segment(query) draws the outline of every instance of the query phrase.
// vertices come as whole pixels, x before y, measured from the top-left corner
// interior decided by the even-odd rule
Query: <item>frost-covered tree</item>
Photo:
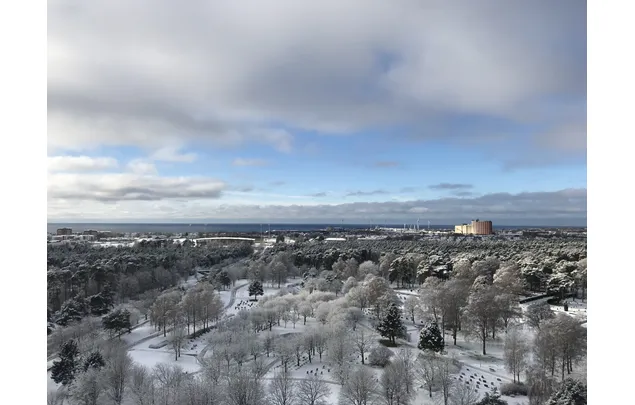
[[[457,384],[452,384],[449,399],[449,403],[452,405],[474,405],[479,399],[479,395],[471,386],[464,384]]]
[[[326,382],[320,380],[317,374],[314,374],[308,378],[302,379],[297,386],[297,391],[298,405],[328,405],[327,399],[331,393],[331,390]]]
[[[103,396],[104,390],[104,385],[102,381],[103,376],[101,371],[96,369],[89,369],[89,370],[79,375],[74,383],[71,387],[69,392],[70,396],[74,403],[82,405],[98,405],[101,397]]]
[[[329,361],[335,368],[335,375],[340,384],[346,380],[351,365],[350,362],[350,357],[353,353],[355,349],[348,335],[348,331],[341,329],[334,329],[329,334],[326,353]]]
[[[361,280],[365,279],[368,275],[372,275],[375,276],[378,274],[379,270],[379,266],[370,260],[362,262],[359,266],[357,276],[358,279]]]
[[[65,400],[67,395],[66,394],[63,390],[50,390],[47,394],[47,405],[63,405],[64,400]]]
[[[389,339],[392,344],[396,344],[396,337],[405,338],[406,330],[401,318],[401,310],[394,304],[392,304],[381,318],[377,325],[377,329],[381,336]]]
[[[477,337],[482,342],[482,354],[486,356],[486,343],[489,338],[491,328],[495,325],[498,318],[498,314],[495,307],[496,293],[495,288],[487,285],[485,285],[474,288],[470,294],[467,307],[466,306],[468,332],[473,336]]]
[[[404,311],[410,318],[413,323],[415,323],[415,315],[419,309],[419,303],[420,305],[419,298],[416,296],[409,296],[407,297],[404,303]]]
[[[133,362],[131,357],[127,352],[126,347],[122,345],[114,345],[109,347],[104,357],[106,365],[103,370],[103,382],[105,386],[105,390],[106,396],[112,400],[115,405],[121,405],[124,398],[126,389],[130,376]]]
[[[547,402],[547,405],[587,405],[587,386],[583,383],[579,381],[571,379],[565,379],[560,386],[551,396]]]
[[[102,355],[100,351],[94,351],[89,353],[86,357],[83,362],[83,371],[85,372],[92,368],[99,370],[106,365]]]
[[[256,375],[248,370],[243,370],[226,375],[225,394],[223,401],[229,405],[262,405],[266,404],[266,398],[264,386],[261,379]]]
[[[155,397],[154,388],[154,376],[145,366],[136,364],[132,366],[130,374],[129,387],[130,398],[135,405],[149,405],[154,404]]]
[[[360,328],[352,334],[352,341],[360,356],[362,365],[366,364],[365,363],[365,357],[372,348],[376,340],[374,334],[364,328]]]
[[[555,313],[551,309],[550,305],[546,302],[541,302],[539,303],[534,303],[527,306],[526,310],[524,315],[529,325],[537,329],[540,329],[541,322],[551,319],[555,318]]]
[[[257,297],[260,295],[264,295],[263,287],[260,281],[254,281],[248,286],[249,292],[249,297],[254,296],[254,300],[257,301]]]
[[[373,373],[368,369],[364,367],[359,367],[349,375],[349,377],[344,383],[340,391],[339,398],[339,405],[379,405],[381,402],[381,398],[380,391],[377,386],[377,382]]]
[[[508,405],[507,401],[503,400],[500,395],[496,390],[497,389],[493,389],[491,393],[490,392],[486,392],[484,397],[479,401],[474,405]]]
[[[513,382],[520,381],[520,373],[527,367],[527,360],[529,353],[529,346],[525,337],[518,328],[511,328],[505,336],[504,353],[504,360],[507,371],[511,373],[513,377]]]
[[[549,377],[542,366],[537,364],[531,364],[526,371],[526,377],[527,393],[530,405],[544,405],[547,400],[550,396],[554,389],[554,379]]]
[[[429,351],[440,353],[444,350],[444,344],[442,335],[437,323],[435,322],[430,322],[421,330],[419,340],[418,347],[420,350]]]

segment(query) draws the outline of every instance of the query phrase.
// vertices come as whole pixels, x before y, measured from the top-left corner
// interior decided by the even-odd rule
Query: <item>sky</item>
[[[177,2],[166,0],[49,0],[48,5],[48,157],[48,222],[277,222],[412,223],[453,224],[477,218],[507,225],[586,225],[586,0],[530,1],[320,0],[230,0]]]

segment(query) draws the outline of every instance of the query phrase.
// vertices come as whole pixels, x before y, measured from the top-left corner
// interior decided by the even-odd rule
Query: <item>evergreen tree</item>
[[[419,350],[429,350],[434,352],[441,353],[444,348],[444,344],[443,337],[437,323],[435,322],[431,322],[426,325],[421,331],[418,346]]]
[[[249,289],[249,296],[254,296],[256,301],[257,301],[257,296],[260,295],[264,295],[263,287],[261,283],[259,281],[255,281],[250,284]]]
[[[88,371],[89,367],[97,370],[99,370],[106,365],[102,355],[99,351],[92,351],[84,361],[83,368],[84,372]]]
[[[547,403],[547,405],[587,405],[587,388],[584,383],[571,379],[565,379],[558,390],[553,393]]]
[[[130,332],[131,330],[130,313],[127,309],[118,309],[103,317],[102,320],[103,327],[111,333],[111,336],[116,334],[120,337],[123,332],[127,330]]]
[[[501,399],[501,395],[498,392],[496,388],[494,388],[491,393],[485,393],[485,396],[478,402],[474,404],[476,405],[508,405],[507,401]]]
[[[83,317],[86,313],[86,306],[83,300],[79,299],[70,299],[63,304],[56,319],[56,323],[60,325],[65,326],[73,322],[79,322]]]
[[[65,386],[71,384],[74,380],[76,375],[79,358],[79,350],[75,341],[72,339],[63,344],[60,350],[58,361],[54,361],[51,371],[51,377],[54,382],[59,383]]]
[[[395,343],[395,337],[405,337],[406,333],[406,329],[401,320],[401,311],[393,302],[390,306],[381,319],[377,326],[377,329],[381,336],[389,339],[393,345]]]

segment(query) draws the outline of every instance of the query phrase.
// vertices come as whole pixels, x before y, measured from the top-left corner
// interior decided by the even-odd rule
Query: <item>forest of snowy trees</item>
[[[165,404],[295,405],[342,404],[414,404],[420,391],[444,405],[504,404],[507,398],[524,398],[525,404],[586,404],[586,324],[564,311],[553,311],[552,306],[586,299],[586,241],[561,239],[522,239],[511,241],[470,241],[436,240],[414,241],[354,241],[337,244],[315,243],[278,244],[261,252],[247,245],[194,247],[186,245],[146,244],[128,248],[48,247],[48,288],[49,356],[55,359],[50,370],[52,379],[61,387],[49,393],[49,404]],[[501,362],[511,381],[481,396],[458,380],[463,364],[456,354],[464,342],[478,342],[478,355],[486,359],[492,346],[502,348]],[[146,319],[165,340],[175,362],[148,367],[134,362],[121,338]],[[200,371],[188,373],[178,364],[188,340],[203,338],[210,349],[210,356],[200,357]],[[238,280],[247,280],[250,310],[229,313],[220,293],[236,289]],[[297,370],[315,364],[315,371],[298,377]],[[187,287],[183,282],[194,277],[195,284]]]

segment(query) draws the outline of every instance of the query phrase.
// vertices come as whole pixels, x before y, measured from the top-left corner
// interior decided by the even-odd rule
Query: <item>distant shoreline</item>
[[[106,231],[128,233],[158,232],[181,233],[189,232],[193,233],[200,232],[209,233],[228,232],[235,233],[256,232],[279,231],[290,232],[294,231],[301,232],[307,232],[324,230],[330,228],[345,230],[366,229],[378,227],[403,229],[404,224],[318,224],[262,223],[211,223],[207,224],[201,223],[81,223],[63,223],[47,223],[47,229],[49,233],[55,233],[58,228],[70,228],[75,232],[81,232],[89,230]],[[585,226],[554,226],[502,225],[498,226],[494,225],[494,230],[549,229],[574,229],[578,230],[585,229]],[[429,230],[443,230],[454,229],[454,225],[430,225]],[[428,229],[428,225],[420,224],[420,230],[424,231]],[[406,227],[413,227],[409,223]]]

